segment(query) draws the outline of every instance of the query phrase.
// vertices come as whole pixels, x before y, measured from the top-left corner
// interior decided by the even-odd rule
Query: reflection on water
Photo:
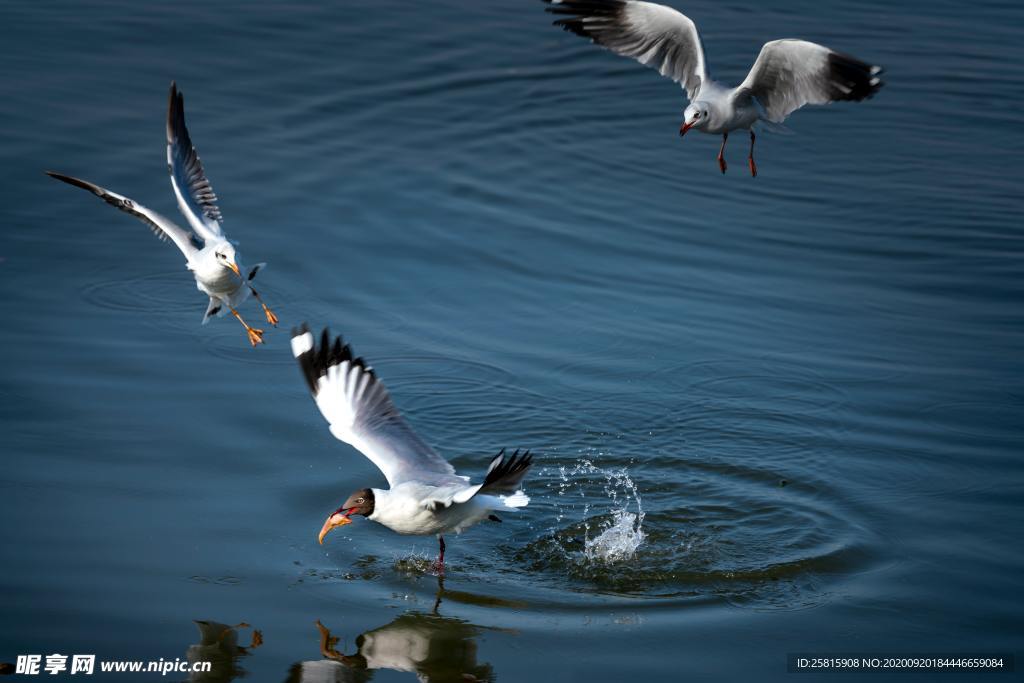
[[[324,681],[350,682],[370,680],[374,670],[383,669],[414,673],[419,681],[438,683],[448,681],[463,683],[496,680],[491,664],[478,662],[476,638],[482,629],[460,619],[444,617],[434,612],[429,614],[412,611],[402,615],[390,623],[363,633],[355,639],[356,652],[347,655],[337,649],[339,638],[318,620],[316,626],[319,632],[321,655],[327,659],[298,662],[293,666],[287,679],[289,683],[308,683]]]
[[[444,616],[438,612],[444,598],[450,598],[457,603],[487,605],[491,602],[484,596],[473,597],[470,593],[445,591],[443,576],[438,578],[432,609],[429,613],[417,610],[408,611],[389,623],[363,632],[354,638],[355,651],[346,654],[345,636],[334,635],[319,619],[315,622],[322,659],[299,661],[290,668],[286,679],[289,683],[336,682],[352,683],[370,680],[378,669],[413,673],[419,681],[438,683],[449,681],[464,683],[495,681],[495,674],[491,664],[478,661],[477,638],[485,629],[463,619]],[[191,672],[188,680],[205,683],[227,683],[250,674],[240,663],[264,642],[261,630],[253,629],[247,645],[240,645],[240,630],[252,628],[244,622],[233,625],[204,620],[196,620],[201,641],[188,647],[186,657],[189,663],[211,662],[210,672]]]
[[[199,662],[210,662],[212,666],[209,672],[190,672],[189,681],[200,681],[204,683],[224,683],[245,675],[245,671],[239,664],[239,659],[250,654],[255,649],[262,645],[262,632],[256,629],[252,630],[249,646],[239,646],[239,629],[250,629],[249,624],[243,622],[232,626],[214,621],[196,620],[200,635],[200,642],[189,646],[185,657],[193,665]]]

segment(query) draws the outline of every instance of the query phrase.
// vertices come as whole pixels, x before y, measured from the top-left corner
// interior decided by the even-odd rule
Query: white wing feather
[[[47,175],[64,182],[86,190],[99,197],[109,204],[136,217],[148,225],[156,236],[162,240],[171,240],[179,249],[188,260],[199,250],[193,239],[194,235],[160,214],[124,196],[87,181],[55,172],[48,171]]]
[[[374,463],[383,473],[391,487],[410,481],[464,487],[469,479],[456,475],[453,467],[418,436],[393,405],[386,389],[362,359],[353,357],[348,346],[342,344],[340,338],[332,346],[325,330],[319,348],[311,332],[303,330],[295,333],[292,342],[292,350],[306,377],[318,407],[330,426],[331,433],[337,438],[353,446]]]
[[[764,110],[769,121],[780,123],[792,112],[808,104],[824,104],[836,101],[858,101],[872,97],[884,84],[879,77],[883,69],[815,43],[794,39],[784,39],[766,43],[743,83],[735,89],[736,97],[753,96]]]
[[[681,84],[691,102],[709,77],[702,41],[694,22],[682,13],[664,5],[636,0],[547,0],[550,5],[546,10],[555,15],[569,15],[553,23],[565,30],[590,39],[594,42],[620,55],[632,58]]]

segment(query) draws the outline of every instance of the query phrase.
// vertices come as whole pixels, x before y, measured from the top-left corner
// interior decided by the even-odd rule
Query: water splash
[[[649,470],[646,461],[643,476],[621,460],[603,462],[601,452],[587,450],[562,467],[555,465],[542,469],[539,478],[549,491],[542,498],[548,514],[541,527],[531,529],[534,539],[515,550],[516,565],[527,568],[534,583],[541,576],[560,589],[575,591],[597,590],[618,595],[651,595],[718,600],[753,609],[796,609],[818,604],[830,595],[821,576],[854,571],[870,560],[857,536],[829,507],[820,505],[818,482],[796,482],[780,488],[779,471],[691,457],[685,474],[663,483],[643,478]],[[638,486],[643,488],[646,500],[641,501]]]
[[[643,512],[636,514],[622,509],[613,512],[613,523],[602,531],[597,537],[585,540],[584,554],[590,561],[601,561],[607,563],[613,563],[632,558],[643,541],[645,536],[642,528]]]
[[[645,537],[642,527],[645,514],[637,487],[625,467],[604,469],[585,458],[570,466],[560,466],[558,470],[559,478],[556,484],[559,496],[568,497],[575,495],[581,502],[560,505],[557,521],[563,522],[568,515],[574,515],[579,510],[582,514],[583,547],[579,552],[562,545],[562,551],[585,563],[612,564],[633,558]],[[587,490],[593,487],[589,480],[604,479],[602,486],[605,498],[587,498]]]

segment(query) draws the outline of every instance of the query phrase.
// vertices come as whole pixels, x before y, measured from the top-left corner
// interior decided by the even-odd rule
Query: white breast
[[[230,300],[233,306],[240,304],[248,296],[248,290],[234,272],[215,264],[212,268],[194,271],[197,284],[197,288],[210,296]]]
[[[389,491],[379,491],[375,489],[375,501],[374,512],[367,518],[389,528],[397,533],[411,535],[426,535],[450,533],[458,533],[486,518],[490,510],[485,503],[489,496],[482,496],[461,504],[453,504],[447,507],[438,506],[436,510],[424,505],[424,501],[431,500],[436,487],[411,482],[407,482]]]

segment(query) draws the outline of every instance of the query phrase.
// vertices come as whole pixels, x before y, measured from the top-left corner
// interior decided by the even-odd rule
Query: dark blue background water
[[[262,631],[265,645],[238,657],[224,644],[214,681],[247,671],[247,681],[349,680],[360,673],[319,660],[317,618],[354,654],[356,635],[379,628],[377,666],[416,669],[433,679],[649,680],[786,678],[786,653],[800,651],[1021,651],[1024,291],[1021,166],[1024,88],[1020,3],[688,2],[679,6],[701,26],[716,77],[740,81],[763,41],[788,35],[813,39],[887,67],[888,86],[870,103],[801,111],[789,121],[797,136],[761,136],[758,179],[746,176],[742,143],[730,149],[731,172],[717,173],[714,137],[677,137],[683,94],[657,74],[552,28],[539,2],[336,3],[8,2],[0,11],[2,415],[3,606],[0,661],[25,653],[97,653],[101,658],[174,659],[200,638],[192,620],[245,621]],[[165,169],[163,119],[171,79],[185,92],[190,128],[245,262],[269,261],[260,289],[288,326],[305,320],[340,331],[374,364],[414,426],[467,473],[479,473],[499,446],[529,446],[539,453],[525,513],[450,540],[450,569],[436,617],[437,578],[424,568],[435,540],[401,537],[360,522],[316,545],[321,520],[354,488],[384,483],[368,461],[332,438],[304,390],[281,329],[254,351],[230,317],[199,327],[205,304],[175,250],[154,240],[140,222],[42,174],[48,168],[88,178],[176,218]],[[642,511],[642,541],[628,562],[586,558],[603,529]],[[411,674],[381,669],[374,680],[410,680]]]

